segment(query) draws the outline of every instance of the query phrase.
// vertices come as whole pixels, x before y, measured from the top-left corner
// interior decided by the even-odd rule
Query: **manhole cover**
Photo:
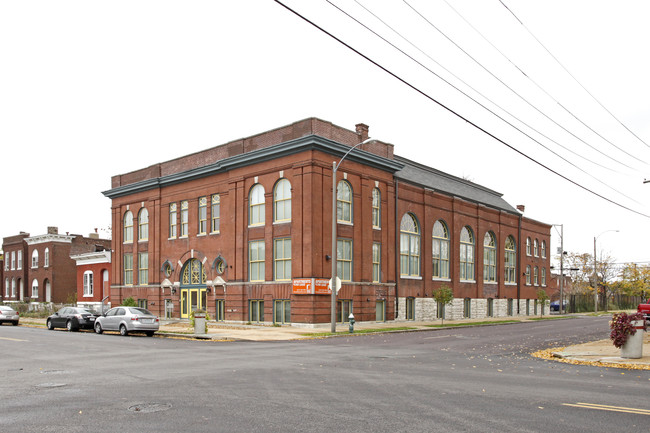
[[[143,403],[141,404],[137,404],[129,407],[128,410],[133,412],[144,413],[149,413],[167,410],[171,408],[171,404],[163,403]]]

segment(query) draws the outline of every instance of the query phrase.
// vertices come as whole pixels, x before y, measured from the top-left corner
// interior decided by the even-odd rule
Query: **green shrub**
[[[121,305],[124,306],[136,307],[138,306],[137,301],[132,297],[130,297],[123,300]]]

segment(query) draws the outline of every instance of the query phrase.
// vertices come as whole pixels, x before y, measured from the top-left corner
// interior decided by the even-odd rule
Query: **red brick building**
[[[337,169],[337,274],[344,283],[337,297],[339,322],[353,311],[356,320],[431,319],[444,312],[432,301],[432,291],[444,285],[454,289],[455,303],[444,310],[445,318],[533,314],[537,289],[545,287],[549,269],[550,226],[525,217],[492,190],[393,154],[394,145],[368,139],[368,126],[359,124],[354,132],[314,117],[280,128],[112,178],[112,188],[103,194],[112,199],[113,253],[111,300],[115,303],[131,295],[157,314],[185,318],[196,308],[205,308],[217,320],[304,324],[327,323],[330,319],[330,297],[323,282],[331,277],[332,235],[332,166],[351,150]]]
[[[8,251],[12,261],[5,265],[5,271],[3,288],[4,302],[26,301],[44,303],[65,303],[74,300],[77,290],[76,263],[70,256],[81,253],[106,249],[110,249],[110,240],[100,239],[94,234],[88,237],[70,234],[58,234],[58,227],[48,227],[47,234],[35,236],[24,233],[3,239],[3,251]]]
[[[110,249],[106,249],[99,251],[94,251],[70,256],[77,264],[76,271],[77,279],[76,283],[77,291],[77,305],[99,311],[105,311],[110,305],[110,281],[111,253]]]

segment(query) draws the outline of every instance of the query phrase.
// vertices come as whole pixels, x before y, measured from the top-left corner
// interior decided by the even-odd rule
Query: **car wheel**
[[[101,334],[103,333],[103,329],[102,328],[101,323],[98,322],[94,324],[94,329],[97,334]]]
[[[119,331],[121,336],[127,336],[128,334],[128,330],[127,330],[125,325],[120,325]]]
[[[46,322],[47,328],[49,330],[54,330],[54,328],[53,324],[51,320],[47,320],[47,324]]]
[[[68,320],[66,323],[66,328],[69,332],[73,331],[77,330],[76,329],[73,324],[71,320]]]
[[[154,333],[154,331],[146,331],[146,336],[151,337],[153,337]]]

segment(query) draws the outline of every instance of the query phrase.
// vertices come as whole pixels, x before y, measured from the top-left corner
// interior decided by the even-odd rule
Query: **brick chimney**
[[[368,139],[369,135],[369,126],[365,124],[361,123],[355,125],[356,127],[356,132],[359,136],[360,138],[360,142],[362,142]]]
[[[524,213],[525,209],[525,205],[518,205],[516,206],[517,210],[518,210],[522,213]]]
[[[48,228],[47,226],[47,234],[58,234],[58,227],[53,226],[49,226]]]

